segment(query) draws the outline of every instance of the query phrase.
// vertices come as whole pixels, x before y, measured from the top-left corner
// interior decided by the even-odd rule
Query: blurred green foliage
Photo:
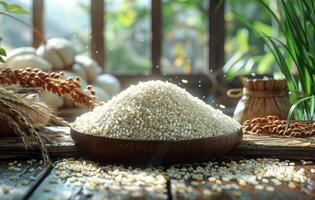
[[[150,72],[151,65],[150,58],[150,32],[151,28],[150,21],[150,14],[149,1],[133,0],[106,0],[106,13],[104,17],[106,23],[105,27],[106,49],[106,64],[108,72],[121,73],[135,73],[133,74]]]
[[[315,120],[315,58],[315,42],[314,38],[315,34],[315,2],[306,0],[297,1],[293,0],[277,0],[277,10],[273,9],[265,0],[256,0],[264,11],[272,18],[275,24],[279,27],[277,36],[271,31],[265,31],[264,27],[258,27],[254,24],[242,14],[234,12],[238,19],[240,21],[258,35],[272,54],[277,63],[277,65],[286,79],[287,84],[290,92],[290,99],[292,103],[295,103],[290,111],[290,116],[294,111],[294,107],[300,104],[301,105],[294,114],[297,119]],[[305,98],[301,100],[302,97],[306,97]]]
[[[243,23],[236,19],[234,12],[235,11],[243,14],[245,18],[252,22],[253,26],[257,29],[269,35],[276,35],[278,27],[272,21],[271,17],[262,9],[257,1],[241,0],[236,1],[226,0],[226,7],[225,19],[226,33],[225,46],[226,62],[224,68],[225,75],[228,80],[232,79],[240,75],[257,74],[271,74],[279,70],[275,64],[275,60],[270,51],[266,47],[263,41],[258,39],[254,32],[249,31],[247,27]],[[273,1],[266,1],[273,7]]]
[[[12,18],[16,21],[19,22],[20,20],[12,15],[13,14],[29,14],[29,12],[23,8],[23,7],[18,4],[13,3],[9,3],[5,1],[0,1],[0,15],[3,15]],[[6,62],[4,61],[4,57],[6,56],[6,52],[4,48],[2,47],[0,47],[0,63]],[[1,42],[1,37],[0,40]]]
[[[207,73],[208,67],[207,61],[208,49],[208,30],[207,32],[208,1],[192,0],[164,0],[162,6],[163,41],[162,64],[162,72],[169,74],[179,74],[202,73]]]

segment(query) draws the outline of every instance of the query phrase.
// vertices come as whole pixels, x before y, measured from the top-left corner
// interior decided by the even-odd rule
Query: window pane
[[[273,25],[269,15],[257,1],[239,0],[237,1],[226,1],[225,16],[225,23],[226,33],[224,50],[225,48],[225,62],[224,71],[227,79],[232,79],[239,75],[247,75],[252,73],[262,74],[271,73],[276,70],[273,57],[271,53],[267,51],[262,39],[258,38],[253,31],[249,30],[244,24],[237,19],[233,11],[234,11],[242,15],[254,26],[260,30],[268,34],[276,32],[278,28]],[[276,1],[266,1],[273,10],[275,7]]]
[[[0,15],[0,31],[1,45],[3,45],[6,49],[8,51],[15,48],[25,46],[31,46],[32,44],[32,30],[31,26],[32,22],[31,20],[33,15],[29,14],[25,14],[21,15],[13,14],[13,15],[21,20],[26,23],[30,25],[30,27],[27,26],[13,19],[6,16]],[[10,4],[12,3],[16,3],[20,5],[26,10],[32,12],[31,8],[32,2],[31,0],[7,0],[9,1],[5,1]]]
[[[150,38],[151,31],[150,12],[151,12],[149,0],[105,0],[106,6],[105,10],[106,16],[105,24],[106,40],[106,68],[110,73],[130,74],[145,73],[150,72],[151,61],[150,56],[151,36]]]
[[[208,48],[207,15],[208,1],[192,0],[188,1],[186,0],[182,1],[176,0],[164,0],[162,8],[163,18],[163,41],[162,64],[162,72],[168,74],[179,74],[200,73],[205,73],[208,69]]]
[[[62,37],[67,39],[71,41],[75,46],[80,53],[84,53],[89,54],[90,32],[90,0],[45,0],[45,32],[46,38],[58,37]]]

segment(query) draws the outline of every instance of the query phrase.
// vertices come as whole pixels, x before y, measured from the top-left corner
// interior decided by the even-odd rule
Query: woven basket
[[[240,98],[238,103],[234,112],[233,118],[239,122],[242,123],[247,120],[249,120],[258,117],[264,117],[270,115],[274,115],[279,117],[279,119],[286,119],[291,106],[289,101],[287,85],[285,79],[281,79],[277,80],[269,78],[267,79],[263,78],[263,79],[240,77],[243,87],[244,88],[230,89],[227,93],[227,95],[232,98]]]

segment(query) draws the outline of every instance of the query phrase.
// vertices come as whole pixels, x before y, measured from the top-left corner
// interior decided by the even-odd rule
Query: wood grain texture
[[[13,160],[0,161],[0,200],[14,200],[25,199],[30,194],[46,175],[50,171],[50,167],[39,167],[38,163],[28,163],[24,160],[19,160],[20,166],[18,166],[19,170],[13,171],[15,170],[9,170],[9,163],[14,161]],[[16,167],[19,164],[15,164]],[[8,191],[5,190],[8,189]]]
[[[33,0],[32,3],[32,28],[34,29],[32,33],[33,33],[33,37],[32,46],[35,48],[39,47],[43,41],[44,35],[44,0]],[[35,33],[39,33],[42,37],[39,37],[39,35]]]
[[[53,199],[57,200],[72,199],[79,199],[84,200],[91,199],[95,200],[108,199],[120,199],[124,200],[131,199],[168,199],[168,195],[165,193],[145,192],[144,189],[145,186],[141,186],[139,192],[137,192],[137,196],[133,196],[133,194],[131,191],[123,190],[116,190],[109,188],[98,190],[100,189],[89,189],[86,183],[88,182],[89,176],[83,173],[82,177],[85,181],[81,184],[76,184],[75,182],[69,183],[66,179],[72,177],[68,177],[61,179],[57,174],[58,169],[54,168],[41,184],[40,184],[32,194],[29,199],[31,200],[44,199]],[[115,177],[107,177],[107,181],[111,181],[116,182]],[[107,165],[102,165],[105,167]]]
[[[273,199],[278,200],[283,199],[287,199],[291,200],[300,199],[310,200],[315,198],[315,193],[311,193],[312,190],[315,191],[315,174],[310,174],[310,169],[315,169],[315,163],[299,164],[299,161],[295,161],[297,170],[301,167],[303,167],[309,180],[307,184],[298,186],[296,189],[289,188],[287,184],[283,184],[280,186],[273,186],[275,191],[256,190],[251,186],[240,186],[240,189],[235,190],[224,190],[220,193],[212,192],[210,196],[205,194],[205,190],[211,189],[212,185],[206,178],[199,181],[183,178],[177,180],[169,177],[169,183],[167,189],[168,193],[164,193],[144,192],[140,189],[136,194],[132,192],[131,193],[124,190],[111,189],[93,190],[89,189],[85,183],[79,184],[65,180],[72,177],[60,178],[57,174],[57,169],[53,168],[50,172],[50,168],[40,168],[36,165],[27,163],[23,160],[19,160],[21,171],[16,171],[8,170],[9,163],[10,161],[0,161],[0,200],[23,199],[29,199],[33,200],[42,199],[83,199],[81,200],[90,199],[225,199],[230,200],[234,199],[249,200],[253,199],[264,200]],[[241,157],[226,157],[216,161],[236,161],[242,159]],[[188,190],[182,194],[176,188],[179,184],[184,184]],[[89,175],[81,172],[79,177],[83,176],[83,180],[87,180]],[[10,188],[8,193],[4,193],[4,186]],[[115,176],[106,178],[115,182]],[[238,183],[231,181],[221,183],[223,184]],[[100,165],[101,168],[106,169],[106,165]],[[266,182],[263,186],[268,186],[271,184]],[[142,168],[138,168],[138,173],[141,173]],[[196,168],[199,165],[194,162]],[[166,172],[163,176],[167,176]],[[30,181],[25,183],[25,180]],[[139,186],[143,188],[144,186]]]
[[[104,1],[102,0],[91,0],[91,56],[105,71],[105,50],[104,45],[105,47],[104,32],[105,27],[104,20],[104,16],[105,12],[104,5]]]
[[[271,156],[275,156],[283,158],[298,159],[306,159],[315,160],[315,137],[303,138],[299,138],[286,136],[280,137],[265,135],[256,135],[244,134],[242,143],[235,150],[230,153],[230,155],[247,156],[265,156],[269,157]]]
[[[162,45],[162,27],[163,29],[162,20],[162,0],[151,0],[151,30],[152,34],[151,47],[151,54],[152,66],[151,71],[153,75],[160,74],[161,72],[161,65]]]
[[[225,37],[224,8],[224,1],[216,0],[210,0],[208,12],[208,16],[209,46],[209,70],[215,70],[218,75],[217,79],[218,83],[218,88],[216,88],[216,93],[218,96],[225,95],[226,85],[223,75],[223,68],[225,60],[224,55],[224,41]],[[220,6],[217,5],[221,2]]]
[[[204,190],[211,188],[211,183],[206,182],[202,183],[198,186],[192,186],[191,182],[186,182],[186,186],[193,189],[188,192],[183,194],[181,193],[177,193],[171,189],[172,191],[172,199],[176,200],[179,199],[203,199],[220,200],[224,199],[225,200],[270,200],[298,200],[313,200],[315,197],[307,195],[301,191],[292,189],[286,186],[278,187],[275,188],[275,191],[264,191],[256,190],[252,187],[242,187],[240,191],[240,197],[237,191],[239,190],[230,190],[224,191],[220,193],[213,192],[210,196],[204,194]],[[177,183],[178,185],[178,181],[171,180],[171,187],[175,188]]]
[[[315,185],[310,185],[297,184],[297,187],[294,189],[289,187],[287,183],[283,183],[281,186],[276,186],[270,182],[268,183],[259,183],[262,187],[272,186],[275,191],[259,190],[255,189],[253,185],[240,186],[237,182],[232,180],[227,182],[223,181],[222,184],[225,185],[232,184],[236,184],[240,189],[234,189],[224,190],[221,192],[216,192],[212,190],[210,196],[209,193],[205,193],[205,190],[209,191],[214,183],[205,178],[202,180],[195,180],[182,178],[178,180],[170,178],[170,184],[171,198],[175,200],[180,199],[205,199],[222,200],[220,199],[229,200],[253,200],[251,199],[260,200],[270,200],[268,199],[277,200],[295,200],[299,199],[308,200],[315,199]],[[307,164],[302,164],[298,161],[290,160],[296,163],[296,168],[298,169],[302,167],[305,169],[306,175],[309,179],[314,181],[315,175],[310,173],[310,169],[315,168],[315,163]],[[237,161],[244,158],[240,157],[226,157],[218,161]],[[181,190],[183,184],[186,192],[181,192],[177,189],[180,184]]]
[[[306,138],[280,137],[265,135],[256,135],[244,134],[241,144],[235,148],[229,153],[230,155],[249,156],[257,156],[261,157],[264,156],[269,157],[276,156],[281,158],[304,159],[308,159],[315,160],[315,137]],[[50,141],[47,146],[51,157],[68,156],[78,156],[82,155],[83,150],[75,145],[70,136],[70,129],[63,127],[50,127],[49,129],[43,130],[42,134],[46,135]],[[22,158],[26,156],[29,157],[41,157],[34,143],[34,151],[26,151],[20,140],[16,137],[0,137],[0,158]]]
[[[85,134],[79,132],[71,128],[71,136],[75,142],[75,144],[81,147],[88,152],[98,157],[105,159],[109,161],[127,163],[168,163],[183,162],[204,161],[216,156],[221,156],[228,152],[242,141],[242,133],[241,131],[221,136],[199,139],[172,141],[148,140],[144,140],[120,139],[103,137]]]
[[[42,130],[41,133],[43,135],[48,139],[46,146],[48,150],[51,157],[67,156],[77,156],[81,154],[82,150],[78,149],[74,144],[71,138],[69,133],[70,129],[66,127],[49,127]],[[25,157],[30,158],[34,157],[35,158],[40,158],[40,153],[36,143],[32,143],[33,150],[25,150],[24,146],[18,137],[0,137],[0,158],[21,158]]]

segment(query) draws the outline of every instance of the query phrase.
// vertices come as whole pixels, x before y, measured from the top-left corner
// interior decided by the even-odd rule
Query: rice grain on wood
[[[159,81],[148,81],[137,84],[130,87],[111,99],[110,101],[103,105],[96,107],[92,112],[86,113],[76,119],[73,125],[74,128],[83,133],[113,138],[123,138],[149,140],[179,140],[200,138],[211,137],[234,133],[240,129],[240,124],[228,116],[208,105],[196,97],[193,96],[183,89],[171,83]]]

